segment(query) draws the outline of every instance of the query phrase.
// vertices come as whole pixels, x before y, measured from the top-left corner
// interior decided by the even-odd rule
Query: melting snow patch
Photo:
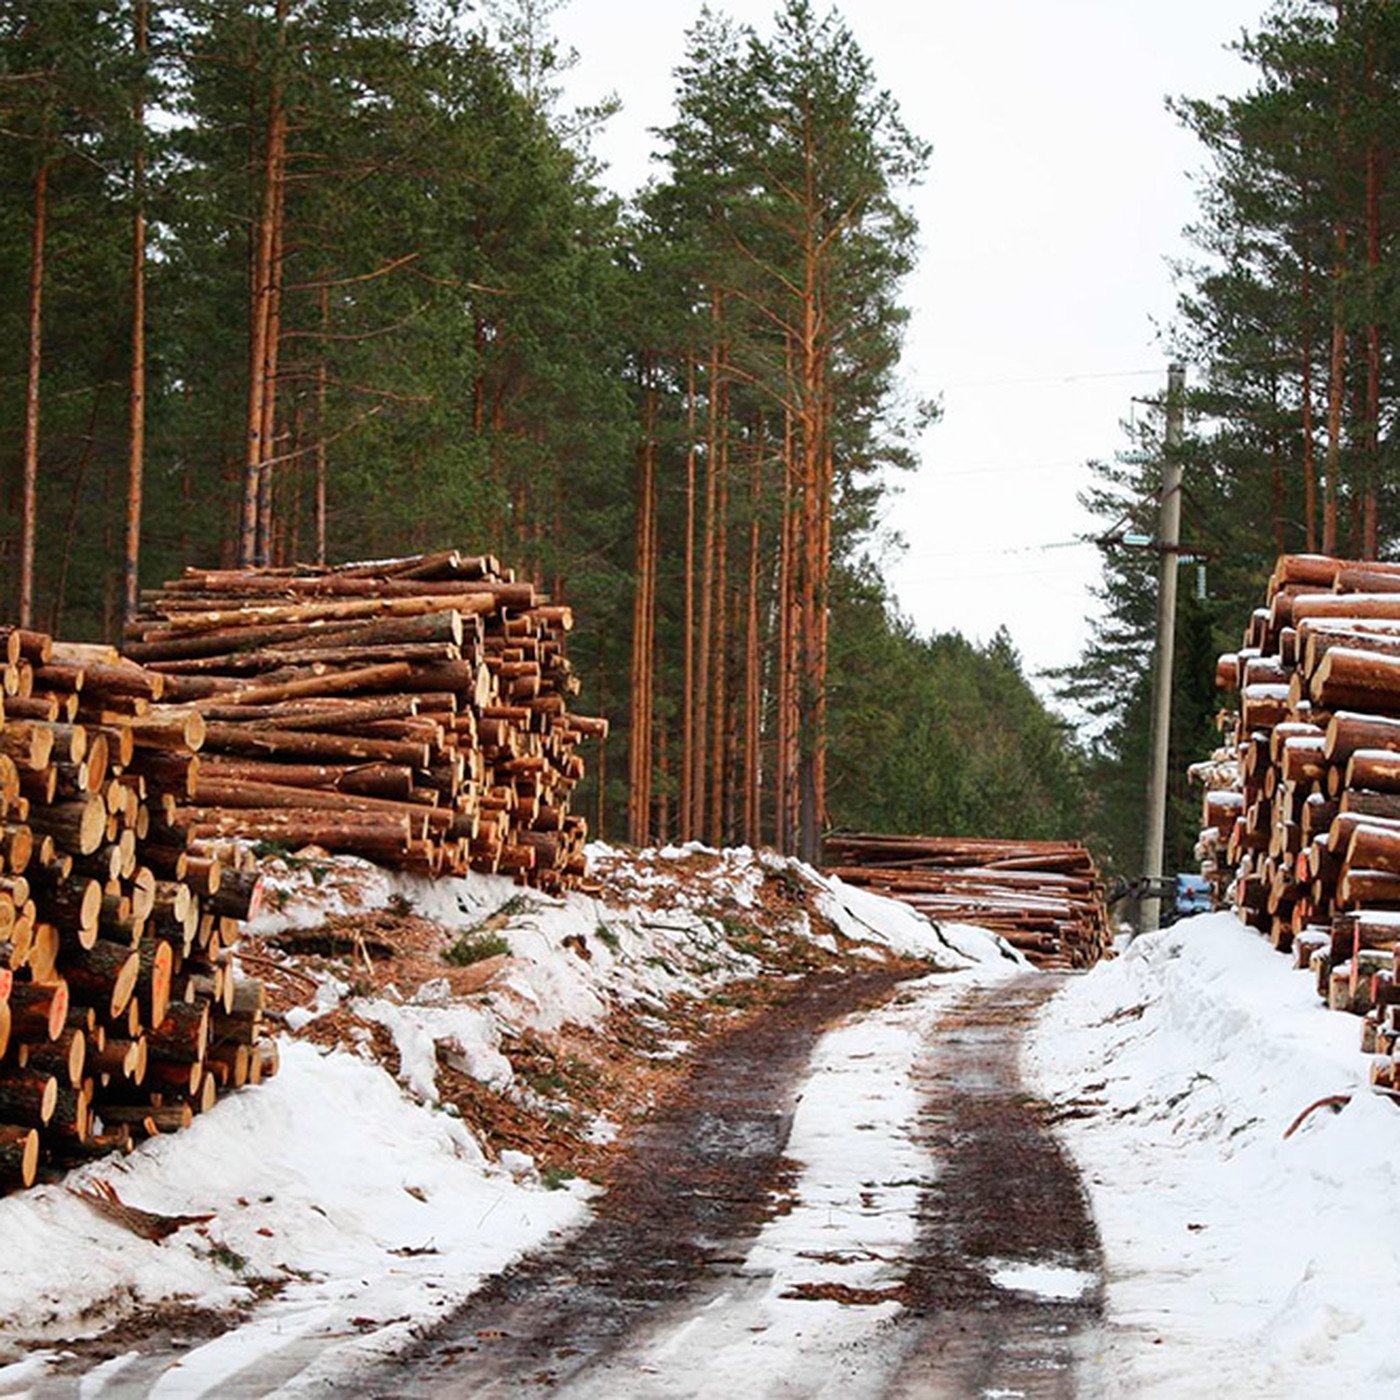
[[[1066,1267],[1046,1264],[1040,1262],[991,1259],[985,1261],[990,1279],[998,1288],[1054,1301],[1076,1301],[1093,1287],[1096,1280],[1095,1274]]]

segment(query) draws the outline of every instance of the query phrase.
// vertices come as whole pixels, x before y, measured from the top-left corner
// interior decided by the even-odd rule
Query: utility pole
[[[1179,566],[1182,475],[1181,448],[1184,424],[1185,368],[1173,363],[1168,369],[1163,471],[1159,507],[1159,587],[1151,723],[1151,754],[1147,798],[1147,821],[1144,874],[1150,882],[1164,879],[1164,855],[1176,604]],[[1161,897],[1152,887],[1141,905],[1141,933],[1159,928]]]

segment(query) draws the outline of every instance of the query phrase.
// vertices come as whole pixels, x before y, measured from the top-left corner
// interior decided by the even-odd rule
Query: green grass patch
[[[208,1256],[211,1261],[236,1273],[243,1273],[248,1266],[248,1259],[224,1243],[214,1243],[210,1248]]]
[[[509,955],[511,949],[506,939],[499,934],[468,931],[460,935],[454,943],[443,952],[444,960],[458,966],[466,966],[502,955]]]

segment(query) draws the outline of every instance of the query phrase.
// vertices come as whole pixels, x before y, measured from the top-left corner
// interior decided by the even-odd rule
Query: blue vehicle
[[[1210,886],[1206,877],[1199,874],[1179,873],[1174,878],[1174,895],[1171,907],[1171,921],[1200,913],[1207,913],[1212,910],[1213,904]]]
[[[1143,878],[1134,881],[1117,883],[1108,901],[1110,910],[1129,899],[1139,900],[1155,896],[1159,901],[1159,924],[1164,928],[1180,919],[1201,913],[1211,912],[1214,906],[1210,883],[1205,876],[1195,873],[1179,873],[1160,880]]]

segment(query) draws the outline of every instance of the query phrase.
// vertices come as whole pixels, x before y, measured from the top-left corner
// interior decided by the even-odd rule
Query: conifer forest
[[[787,0],[761,31],[702,10],[688,31],[671,124],[655,134],[654,177],[633,200],[609,194],[588,140],[608,109],[570,110],[561,98],[548,0],[504,0],[484,12],[434,0],[0,0],[0,584],[6,616],[66,638],[118,641],[142,594],[187,565],[334,563],[462,546],[499,555],[584,619],[570,644],[590,708],[613,722],[577,802],[603,836],[773,845],[811,857],[829,827],[1088,838],[1112,868],[1137,873],[1156,561],[1114,545],[1124,528],[1153,528],[1161,421],[1106,455],[1088,505],[1104,529],[1104,615],[1082,662],[1050,679],[1060,708],[1092,720],[1072,725],[1040,699],[1010,640],[919,634],[893,600],[878,566],[880,521],[937,403],[919,399],[901,373],[905,281],[918,252],[907,192],[925,176],[935,132],[912,132],[838,13]],[[1236,638],[1278,552],[1310,550],[1383,558],[1395,547],[1396,264],[1400,201],[1391,155],[1400,131],[1400,7],[1377,0],[1280,0],[1244,45],[1254,85],[1233,100],[1174,99],[1202,151],[1198,217],[1168,350],[1192,364],[1184,538],[1209,564],[1209,590],[1184,589],[1178,627],[1174,773],[1209,747],[1214,655]],[[1196,823],[1182,776],[1167,868],[1185,868]]]

